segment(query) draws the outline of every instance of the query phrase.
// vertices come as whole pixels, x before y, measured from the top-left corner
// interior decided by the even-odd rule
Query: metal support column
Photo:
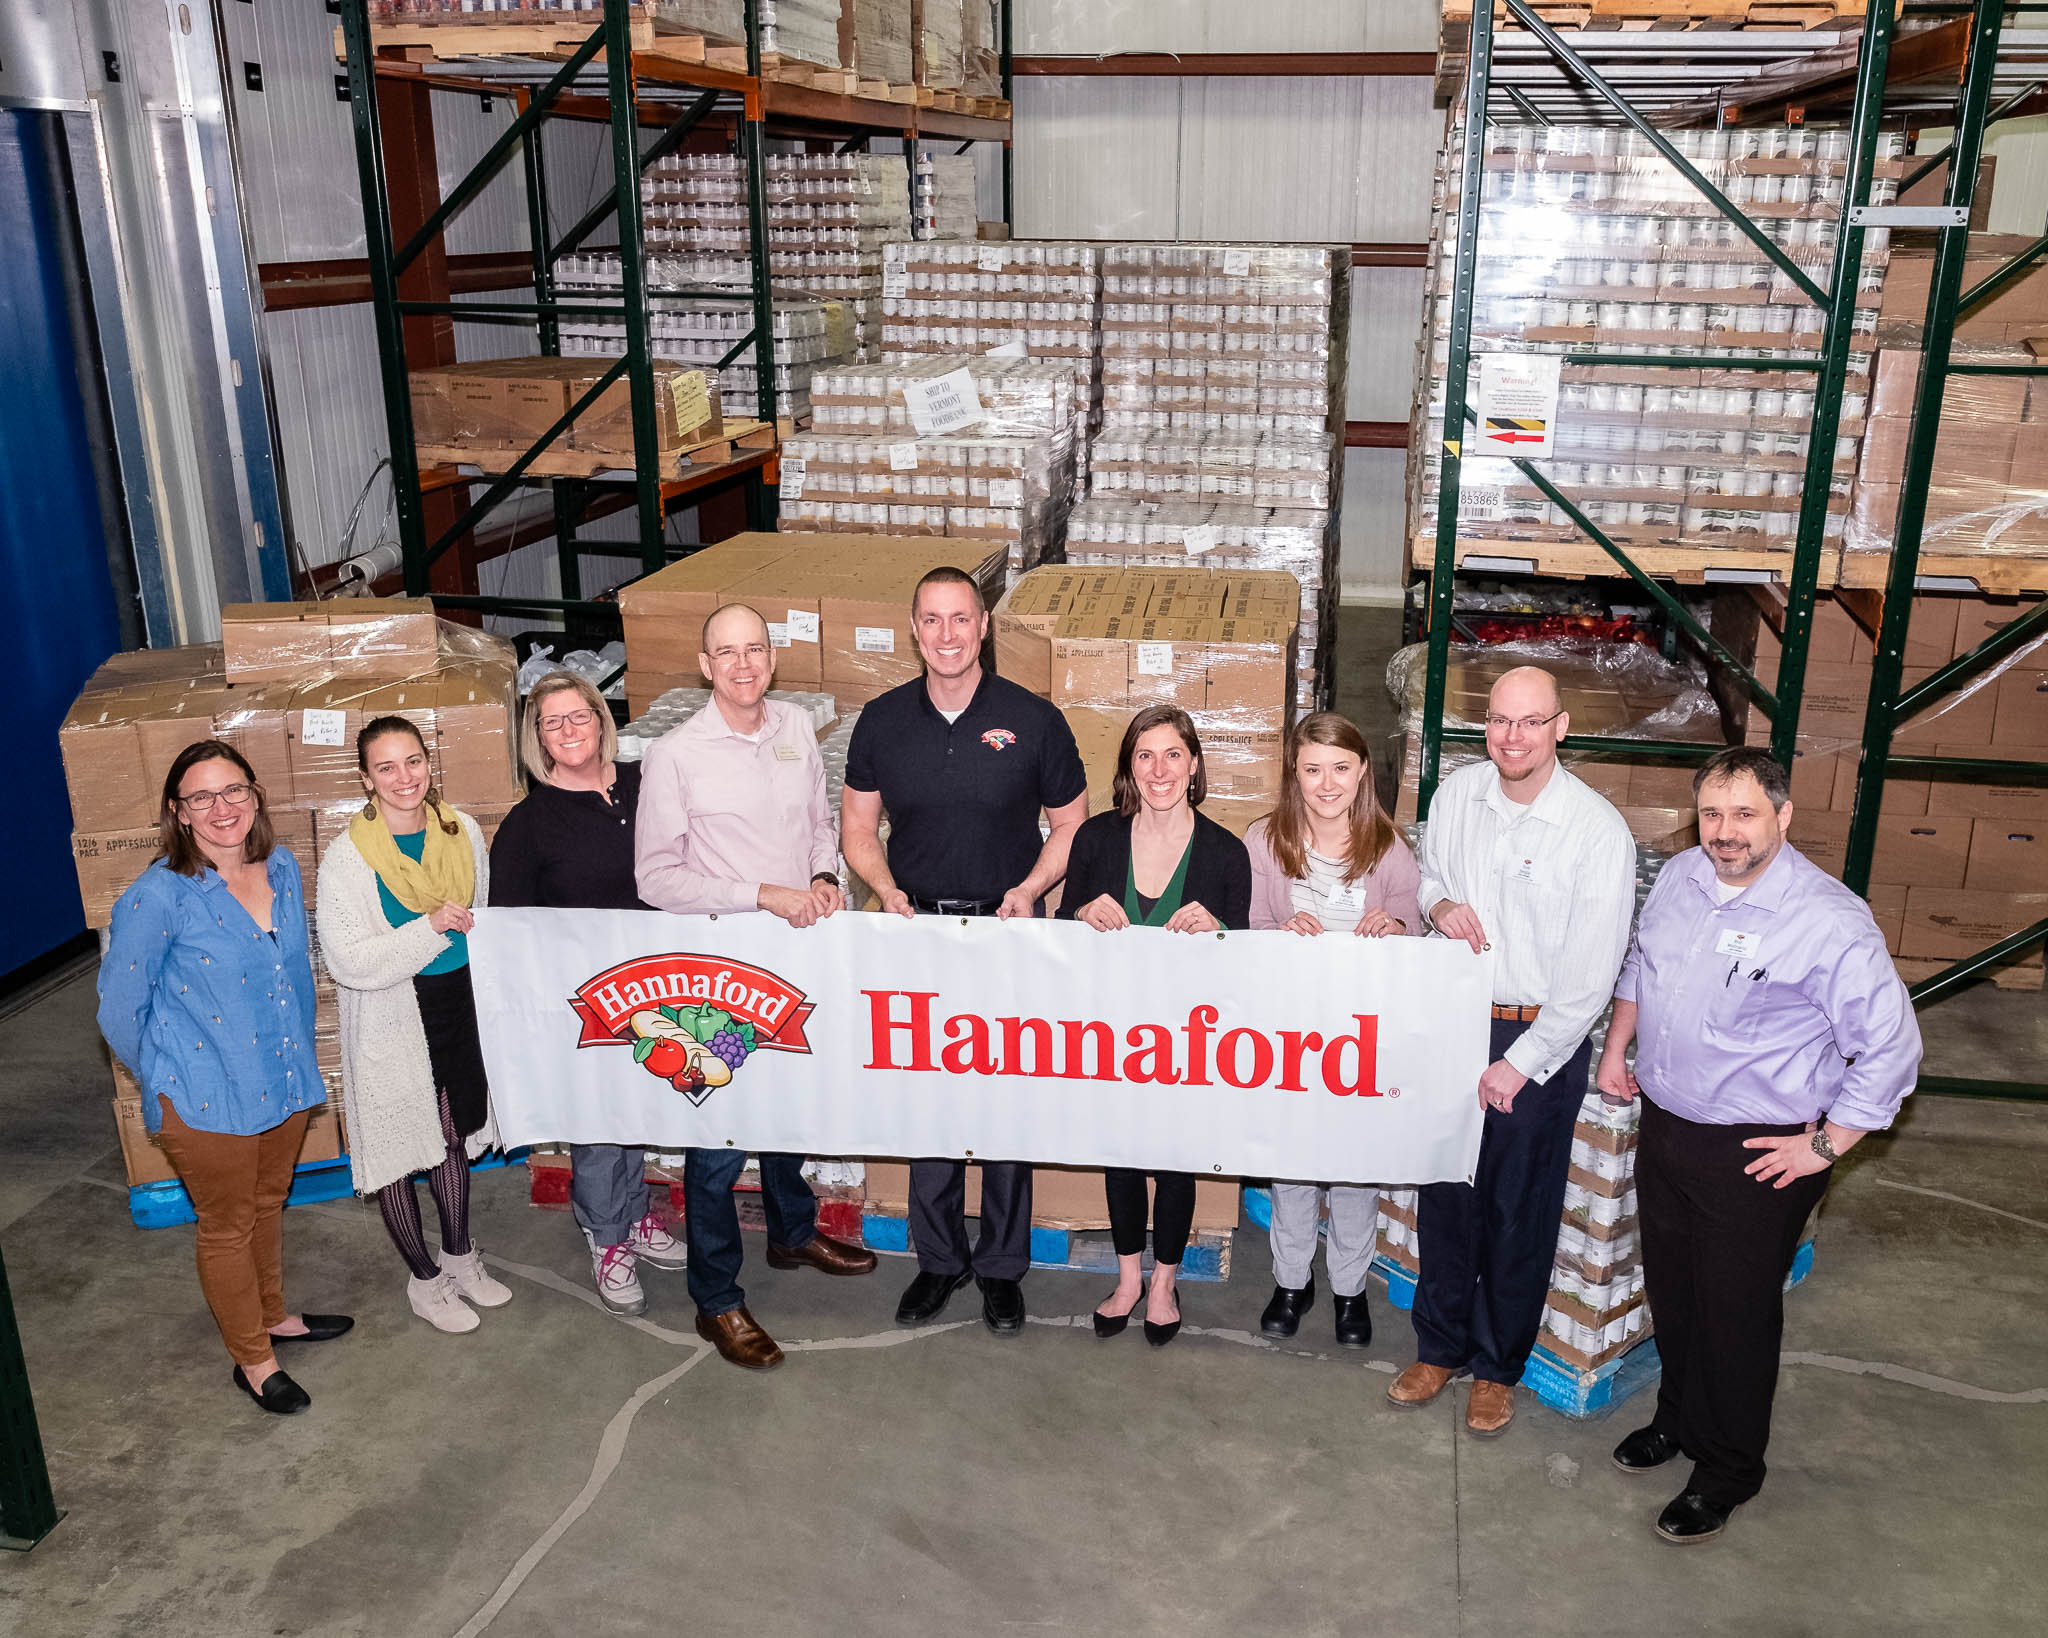
[[[627,372],[635,448],[635,491],[640,560],[645,573],[657,572],[665,563],[660,463],[644,261],[638,131],[638,104],[632,53],[633,0],[604,0],[603,24],[612,157],[626,334]]]
[[[746,176],[749,204],[749,234],[758,414],[770,427],[778,426],[777,407],[771,253],[767,231],[768,200],[765,159],[765,109],[759,86],[761,48],[755,8],[747,8],[747,67],[757,86],[748,94],[737,135]],[[756,474],[749,482],[746,499],[750,524],[759,531],[774,529],[778,502]],[[906,163],[915,169],[906,143]]]

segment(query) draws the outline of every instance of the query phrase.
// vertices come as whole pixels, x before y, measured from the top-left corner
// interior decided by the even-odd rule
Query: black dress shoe
[[[260,1391],[250,1385],[238,1364],[231,1370],[234,1382],[266,1411],[275,1414],[291,1416],[310,1407],[310,1396],[291,1378],[280,1369],[267,1376]]]
[[[1021,1333],[1025,1319],[1025,1307],[1019,1281],[1005,1279],[983,1278],[977,1281],[982,1293],[984,1322],[992,1333],[1001,1337],[1013,1337]]]
[[[1261,1317],[1260,1328],[1263,1334],[1279,1337],[1292,1337],[1296,1335],[1301,1317],[1314,1305],[1315,1283],[1312,1273],[1303,1287],[1292,1289],[1277,1285]]]
[[[1156,1348],[1165,1346],[1172,1341],[1181,1329],[1182,1317],[1178,1315],[1173,1321],[1159,1325],[1148,1318],[1143,1322],[1143,1331],[1148,1345]],[[1177,1310],[1180,1302],[1180,1295],[1176,1289],[1175,1294]]]
[[[306,1314],[300,1316],[307,1329],[301,1333],[269,1333],[273,1342],[318,1342],[335,1339],[353,1329],[354,1321],[351,1316]]]
[[[1656,1522],[1655,1531],[1660,1538],[1678,1545],[1691,1545],[1711,1539],[1724,1531],[1732,1509],[1718,1508],[1699,1492],[1688,1489],[1667,1505]]]
[[[1120,1315],[1112,1316],[1106,1315],[1097,1310],[1092,1315],[1094,1333],[1097,1339],[1107,1340],[1122,1334],[1127,1327],[1131,1312],[1142,1306],[1146,1299],[1146,1289],[1141,1284],[1141,1290],[1131,1309]]]
[[[1332,1295],[1336,1341],[1342,1346],[1360,1348],[1369,1347],[1372,1337],[1372,1328],[1365,1292],[1351,1296]]]
[[[1682,1453],[1678,1441],[1652,1426],[1646,1426],[1631,1433],[1613,1449],[1612,1458],[1614,1466],[1624,1473],[1637,1474],[1649,1472],[1671,1461]]]
[[[968,1273],[950,1274],[920,1272],[905,1291],[895,1315],[896,1324],[907,1326],[918,1326],[935,1319],[945,1308],[952,1295],[968,1283],[972,1276]]]

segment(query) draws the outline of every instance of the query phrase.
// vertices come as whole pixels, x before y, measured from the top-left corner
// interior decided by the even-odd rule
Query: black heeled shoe
[[[300,1316],[307,1328],[304,1332],[287,1334],[273,1332],[269,1334],[273,1343],[292,1342],[321,1342],[338,1338],[353,1329],[354,1321],[352,1316],[312,1314],[308,1313]]]
[[[1144,1304],[1147,1294],[1147,1287],[1141,1283],[1140,1293],[1130,1308],[1121,1315],[1107,1317],[1098,1310],[1092,1314],[1095,1337],[1100,1340],[1106,1340],[1122,1334],[1127,1327],[1130,1315]]]
[[[1143,1321],[1143,1330],[1147,1343],[1153,1347],[1164,1347],[1173,1340],[1181,1328],[1183,1317],[1177,1316],[1173,1321],[1163,1324],[1156,1324],[1148,1318]],[[1176,1307],[1180,1308],[1180,1294],[1176,1288],[1174,1295],[1176,1299]]]
[[[264,1410],[273,1414],[292,1415],[310,1408],[310,1395],[282,1370],[275,1371],[266,1377],[260,1390],[249,1383],[240,1366],[231,1367],[234,1383]]]

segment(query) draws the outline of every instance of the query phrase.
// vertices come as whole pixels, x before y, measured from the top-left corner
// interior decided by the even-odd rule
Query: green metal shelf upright
[[[598,396],[622,378],[628,383],[635,447],[632,486],[638,544],[579,542],[575,528],[603,479],[551,480],[564,595],[561,599],[438,596],[442,605],[493,613],[616,614],[608,605],[581,600],[578,560],[589,549],[639,557],[645,573],[668,562],[641,222],[640,178],[657,159],[675,151],[721,101],[737,95],[736,133],[745,164],[753,238],[752,329],[720,362],[728,365],[751,345],[755,353],[762,420],[775,425],[773,321],[765,231],[764,105],[760,85],[760,47],[752,7],[746,8],[748,73],[741,75],[662,60],[660,81],[701,89],[650,147],[641,148],[641,97],[633,40],[633,0],[605,0],[597,25],[560,67],[536,61],[530,83],[510,84],[519,111],[510,125],[403,246],[395,243],[368,0],[341,0],[342,28],[406,593],[428,596],[431,567],[460,538],[532,478],[528,471]],[[498,474],[479,479],[485,492],[437,540],[427,540],[403,320],[424,315],[534,327],[542,354],[559,355],[561,318],[602,318],[624,326],[626,351],[542,438]],[[534,286],[533,301],[423,301],[401,298],[398,280],[510,159],[516,148],[522,153]],[[612,180],[611,192],[559,240],[552,235],[543,147],[544,121],[565,115],[561,99],[602,51]],[[623,281],[618,301],[560,299],[554,269],[608,218],[615,219]],[[772,528],[775,502],[758,460],[742,473],[751,524]]]
[[[1509,17],[1588,93],[1642,135],[1699,193],[1767,256],[1824,318],[1819,357],[1794,360],[1643,355],[1594,347],[1564,349],[1566,362],[1583,365],[1800,371],[1818,377],[1778,674],[1768,689],[1700,624],[1680,600],[1640,567],[1527,458],[1513,464],[1688,637],[1727,668],[1771,719],[1771,750],[1789,767],[1794,754],[1826,529],[1829,486],[1849,355],[1865,228],[1885,224],[1888,212],[1869,206],[1889,62],[1903,8],[1871,7],[1859,38],[1848,126],[1848,168],[1829,281],[1819,286],[1523,0],[1501,0]],[[1945,202],[1923,335],[1924,352],[1876,653],[1844,879],[1858,893],[1867,888],[1886,776],[2048,785],[2048,765],[1898,755],[1890,743],[1903,722],[2048,631],[2048,601],[1912,688],[1901,692],[1904,650],[1945,383],[1953,375],[1977,373],[2048,375],[2048,366],[1997,366],[1950,361],[1956,318],[1995,295],[2048,251],[2048,235],[1969,290],[1961,288],[1969,221],[1985,127],[2025,100],[1990,105],[2007,0],[1973,0],[1970,5],[1911,9],[1969,13],[1972,25],[1950,146],[1921,165],[1915,177],[1947,163]],[[1463,432],[1474,420],[1467,394],[1496,31],[1493,6],[1472,7],[1450,289],[1449,346],[1435,548],[1429,590],[1419,812],[1425,819],[1439,779],[1443,744],[1483,742],[1483,732],[1443,722],[1456,581]],[[1939,999],[2044,941],[2045,919],[1912,987],[1916,1004]],[[1683,742],[1572,735],[1568,746],[1626,760],[1700,762],[1720,747]],[[2048,1086],[1924,1076],[1921,1091],[2048,1101]],[[1512,88],[1500,87],[1512,107],[1544,124],[1541,114]]]

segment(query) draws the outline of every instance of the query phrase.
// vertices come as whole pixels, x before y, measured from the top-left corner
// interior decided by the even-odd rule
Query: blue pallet
[[[1115,1272],[1115,1253],[1106,1235],[1033,1225],[1030,1231],[1030,1254],[1032,1267],[1072,1271]],[[1180,1279],[1207,1282],[1226,1281],[1229,1271],[1229,1236],[1212,1232],[1199,1232],[1189,1240],[1181,1265]],[[863,1243],[871,1250],[902,1253],[912,1251],[907,1217],[870,1211],[863,1215]],[[1149,1250],[1144,1266],[1152,1266]]]
[[[196,1222],[196,1216],[183,1182],[172,1180],[129,1186],[129,1203],[132,1220],[141,1229],[160,1229]],[[295,1168],[294,1182],[286,1201],[287,1206],[327,1202],[353,1193],[350,1158],[345,1154],[335,1159],[305,1163]],[[472,1171],[484,1171],[522,1162],[527,1151],[523,1147],[510,1155],[494,1153],[472,1163]]]

